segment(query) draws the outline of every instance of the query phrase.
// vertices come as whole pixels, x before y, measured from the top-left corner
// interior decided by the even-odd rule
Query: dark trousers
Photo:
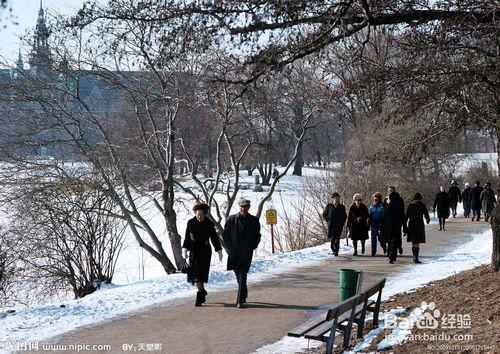
[[[331,241],[331,249],[333,253],[338,253],[340,246],[340,238],[332,238]]]
[[[376,228],[375,228],[372,225],[371,234],[371,253],[372,255],[376,255],[377,247],[378,227]]]
[[[468,218],[470,215],[471,210],[469,206],[465,206],[464,204],[464,217]]]
[[[457,212],[456,212],[458,201],[454,200],[452,200],[451,203],[451,207],[453,216],[456,216]]]
[[[389,240],[388,245],[388,255],[390,260],[392,261],[396,261],[398,252],[398,250],[401,246],[402,244],[402,240],[401,236],[400,236]]]
[[[481,213],[481,209],[473,209],[473,217],[477,216],[479,218]]]
[[[235,275],[237,280],[238,286],[237,303],[241,304],[246,302],[247,294],[248,296],[247,279],[247,273],[245,272],[236,272],[235,270]]]

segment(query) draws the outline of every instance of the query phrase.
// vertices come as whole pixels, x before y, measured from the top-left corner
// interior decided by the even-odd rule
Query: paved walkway
[[[207,303],[201,308],[194,308],[194,289],[193,298],[167,303],[90,327],[76,330],[46,342],[53,344],[112,344],[112,352],[121,352],[124,344],[132,345],[139,351],[141,343],[150,344],[161,343],[163,353],[250,353],[267,344],[274,343],[320,307],[336,302],[338,298],[338,269],[343,268],[355,268],[365,271],[365,285],[381,277],[393,277],[409,265],[418,269],[412,261],[410,244],[404,241],[404,255],[399,257],[396,264],[389,264],[387,258],[382,256],[374,257],[369,256],[369,246],[365,255],[359,256],[344,255],[337,257],[332,256],[318,265],[300,268],[258,283],[249,283],[248,309],[237,309],[234,304],[236,295],[235,289],[213,293],[208,289]],[[486,229],[489,225],[483,222],[473,223],[462,218],[449,220],[446,233],[427,228],[427,243],[421,247],[421,258],[423,262],[443,256],[468,239],[465,235],[480,225]]]

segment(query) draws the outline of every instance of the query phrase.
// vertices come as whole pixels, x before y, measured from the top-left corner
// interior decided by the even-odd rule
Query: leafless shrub
[[[23,278],[19,280],[36,291],[38,299],[71,290],[76,298],[81,298],[99,289],[102,283],[110,283],[114,274],[116,262],[123,244],[124,224],[115,218],[114,213],[116,206],[98,180],[84,180],[66,175],[57,179],[44,180],[17,188],[15,193],[16,197],[10,200],[11,210],[9,230],[2,240],[24,269]]]

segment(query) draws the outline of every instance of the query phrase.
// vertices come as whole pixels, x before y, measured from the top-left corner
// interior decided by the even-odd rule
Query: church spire
[[[38,13],[38,17],[34,35],[33,44],[33,49],[31,55],[30,61],[30,65],[37,71],[45,71],[50,68],[52,63],[50,49],[48,43],[48,39],[50,35],[50,32],[47,26],[45,18],[43,4],[42,0],[40,0],[40,7]]]

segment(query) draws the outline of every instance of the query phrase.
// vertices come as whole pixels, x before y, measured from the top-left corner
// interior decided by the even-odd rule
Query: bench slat
[[[296,337],[300,337],[304,335],[306,333],[312,330],[326,321],[326,317],[325,313],[320,315],[316,316],[298,326],[289,332],[288,331],[288,336]]]
[[[322,338],[324,334],[331,330],[334,321],[333,319],[326,322],[310,331],[305,334],[305,338],[310,339],[323,340]],[[348,311],[338,317],[338,321],[337,321],[339,325],[348,320],[352,311]],[[363,308],[363,304],[361,304],[356,307],[355,313],[356,315],[360,314]]]

